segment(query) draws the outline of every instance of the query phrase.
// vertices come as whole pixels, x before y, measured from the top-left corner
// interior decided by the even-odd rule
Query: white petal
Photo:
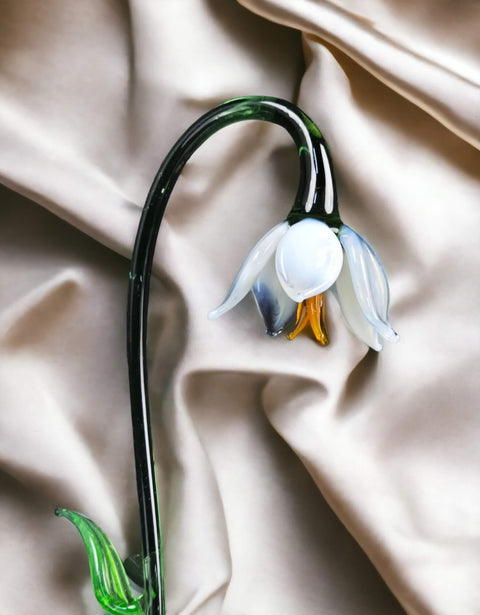
[[[255,246],[247,257],[241,268],[237,274],[227,295],[222,304],[208,314],[208,319],[214,319],[219,317],[237,305],[247,294],[250,290],[264,267],[274,252],[280,240],[286,233],[290,227],[288,222],[284,221],[275,226],[265,235],[260,240]]]
[[[273,254],[260,274],[252,289],[258,308],[264,320],[267,334],[275,336],[283,331],[288,325],[293,324],[297,310],[297,302],[289,298],[284,291],[279,281],[275,267],[275,257]]]
[[[365,317],[378,333],[388,341],[395,342],[399,339],[388,320],[389,302],[389,291],[388,280],[381,264],[372,247],[359,235],[346,225],[342,225],[339,232],[339,239],[345,250],[349,265],[354,289],[360,307]]]
[[[281,285],[289,297],[295,301],[300,302],[305,299],[321,293],[329,288],[336,280],[341,270],[343,259],[343,252],[340,244],[334,232],[324,223],[311,218],[306,218],[291,227],[279,243],[276,254],[276,268]]]
[[[378,334],[374,328],[365,318],[356,297],[347,258],[345,258],[342,269],[334,287],[334,291],[339,303],[346,322],[353,334],[370,347],[377,351],[382,351],[382,346]]]

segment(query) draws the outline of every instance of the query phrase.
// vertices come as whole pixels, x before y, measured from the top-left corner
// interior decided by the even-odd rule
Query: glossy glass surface
[[[370,324],[378,335],[391,342],[398,342],[398,336],[389,323],[389,309],[390,297],[388,281],[384,270],[376,254],[370,244],[351,228],[342,224],[339,234],[339,238],[347,258],[355,295],[364,317]]]
[[[325,299],[323,293],[312,297],[308,298],[298,304],[296,321],[294,329],[287,335],[288,339],[292,340],[308,326],[309,324],[315,338],[323,347],[329,344],[326,326],[326,316]]]
[[[320,294],[330,288],[336,280],[342,267],[343,259],[342,248],[334,232],[323,222],[313,219],[304,219],[291,227],[279,243],[276,252],[276,268],[279,279],[285,293],[294,301],[301,302],[306,299]]]
[[[259,275],[251,289],[255,299],[257,307],[263,318],[265,325],[267,334],[271,336],[275,336],[290,328],[295,321],[295,317],[297,310],[297,302],[293,300],[284,292],[277,274],[275,263],[275,255],[272,256]]]
[[[133,596],[125,569],[115,548],[105,533],[89,518],[79,513],[62,508],[58,508],[55,512],[57,516],[66,518],[77,528],[86,547],[94,593],[103,610],[113,615],[143,615],[142,597],[137,598]]]
[[[284,221],[274,227],[263,236],[250,252],[236,276],[226,297],[221,305],[207,314],[209,319],[216,319],[237,305],[250,291],[275,252],[278,244],[282,237],[286,234],[290,227],[286,221]]]

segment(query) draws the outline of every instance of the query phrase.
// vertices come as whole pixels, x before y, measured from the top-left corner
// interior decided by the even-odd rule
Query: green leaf
[[[64,517],[73,523],[79,532],[86,547],[94,592],[99,603],[104,610],[113,615],[143,615],[140,598],[134,599],[123,564],[114,546],[104,532],[92,521],[82,514],[58,507],[54,513],[60,517]]]

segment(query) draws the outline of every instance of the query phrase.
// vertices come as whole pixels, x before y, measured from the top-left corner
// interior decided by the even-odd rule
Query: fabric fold
[[[470,144],[479,149],[480,145],[480,75],[475,79],[448,68],[427,55],[419,53],[413,44],[409,48],[381,31],[381,17],[375,25],[371,21],[332,2],[324,1],[299,0],[294,5],[285,0],[239,0],[244,6],[268,19],[289,27],[293,27],[305,34],[319,37],[319,43],[327,41],[335,46],[384,83],[429,114]],[[433,5],[431,11],[436,12]]]
[[[343,325],[340,305],[327,294],[329,346],[322,348],[302,331],[294,341],[265,335],[251,293],[225,318],[209,322],[205,316],[228,287],[250,247],[290,211],[298,180],[298,159],[290,138],[281,127],[247,122],[214,134],[188,162],[174,191],[158,238],[149,306],[148,359],[153,439],[165,544],[168,615],[319,615],[475,615],[480,605],[478,523],[480,516],[478,379],[479,229],[478,2],[435,2],[283,0],[148,2],[2,0],[0,131],[2,137],[0,207],[0,470],[3,474],[0,504],[0,543],[7,566],[2,572],[2,608],[7,612],[81,615],[97,612],[82,548],[76,535],[53,516],[57,505],[82,511],[106,530],[123,558],[140,551],[125,347],[125,309],[131,252],[143,201],[161,161],[182,132],[213,105],[237,96],[263,94],[295,101],[319,126],[329,146],[343,222],[372,243],[389,279],[391,318],[402,339],[377,355]],[[285,325],[293,311],[291,303],[271,299],[278,292],[269,262],[252,290],[272,331]],[[377,342],[355,303],[345,317],[369,344]],[[352,298],[353,285],[345,285],[339,293]]]

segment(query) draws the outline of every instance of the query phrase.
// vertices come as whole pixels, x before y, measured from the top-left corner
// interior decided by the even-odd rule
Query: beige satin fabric
[[[226,99],[251,93],[278,96],[297,102],[321,127],[333,153],[342,218],[374,245],[388,273],[392,297],[391,319],[402,340],[376,355],[350,334],[333,296],[327,295],[330,345],[322,349],[308,337],[267,339],[251,296],[217,322],[206,321],[206,313],[221,301],[237,270],[254,243],[289,211],[296,188],[298,162],[289,137],[282,129],[261,123],[238,124],[214,136],[189,162],[173,194],[159,238],[151,297],[149,341],[153,425],[165,543],[168,615],[478,615],[480,611],[478,358],[480,347],[478,310],[479,80],[479,4],[465,0],[449,3],[242,0],[243,5],[219,0],[133,1],[2,0],[0,125],[1,137],[0,312],[1,358],[0,381],[0,523],[1,613],[92,615],[100,612],[91,591],[85,552],[75,529],[52,515],[57,504],[82,511],[102,526],[124,558],[140,547],[131,439],[125,349],[125,305],[130,255],[141,209],[154,173],[176,138],[201,114]]]

